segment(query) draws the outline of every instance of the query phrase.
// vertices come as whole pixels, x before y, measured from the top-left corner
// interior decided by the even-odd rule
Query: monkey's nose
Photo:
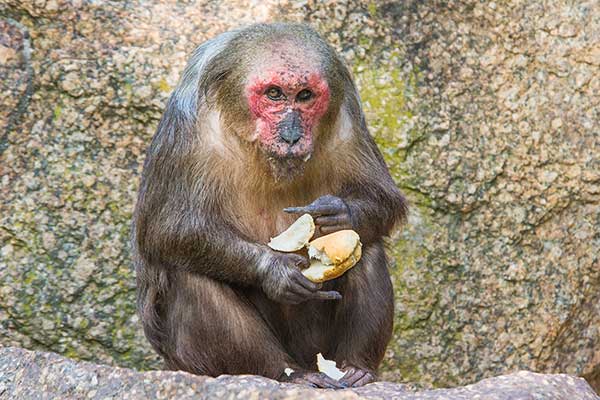
[[[287,144],[292,145],[299,141],[303,134],[303,130],[300,117],[298,112],[290,112],[279,124],[278,128],[279,132],[279,135]]]

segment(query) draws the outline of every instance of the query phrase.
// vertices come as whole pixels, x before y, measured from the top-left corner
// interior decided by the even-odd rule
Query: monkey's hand
[[[313,216],[315,224],[319,227],[319,231],[323,234],[327,234],[346,229],[354,229],[351,217],[350,209],[343,199],[332,195],[323,195],[307,206],[285,208],[284,211],[288,213],[301,214],[307,213]]]
[[[340,293],[336,291],[320,291],[322,285],[314,283],[306,278],[301,272],[299,267],[304,266],[308,266],[309,262],[303,257],[296,254],[292,254],[274,253],[273,261],[264,269],[261,275],[262,279],[261,286],[267,297],[277,302],[289,304],[298,304],[305,301],[312,300],[337,300],[341,299]]]

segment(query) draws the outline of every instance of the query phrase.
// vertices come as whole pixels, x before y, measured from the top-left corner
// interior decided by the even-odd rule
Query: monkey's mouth
[[[292,145],[282,141],[276,141],[266,148],[268,162],[273,175],[277,181],[290,181],[299,176],[303,175],[306,163],[309,161],[312,155],[312,144],[310,139],[304,137],[300,140]]]
[[[309,160],[312,154],[312,144],[310,140],[304,137],[294,144],[290,144],[283,141],[276,141],[269,150],[270,155],[275,159],[284,162],[294,161],[295,162],[305,162]]]

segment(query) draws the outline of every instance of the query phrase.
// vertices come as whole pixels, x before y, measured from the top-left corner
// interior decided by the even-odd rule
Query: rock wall
[[[9,0],[0,6],[0,343],[54,351],[76,358],[141,369],[160,366],[144,339],[134,312],[135,284],[127,247],[129,224],[145,148],[153,133],[165,103],[191,50],[205,39],[230,28],[255,21],[290,20],[312,23],[344,55],[355,74],[370,125],[398,184],[412,202],[409,223],[389,241],[395,287],[397,315],[395,333],[382,370],[385,379],[448,387],[520,369],[584,375],[600,389],[600,22],[598,1],[407,1],[191,2],[142,1],[106,2]]]

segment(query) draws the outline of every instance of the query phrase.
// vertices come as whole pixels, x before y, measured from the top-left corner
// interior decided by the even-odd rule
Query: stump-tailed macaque
[[[133,245],[138,284],[138,308],[147,338],[169,368],[204,375],[249,374],[331,388],[358,386],[373,381],[392,331],[394,297],[382,240],[406,214],[406,206],[367,128],[357,92],[348,69],[335,51],[308,26],[293,24],[260,24],[219,35],[196,49],[170,99],[146,156],[134,218]],[[309,264],[305,255],[272,251],[265,243],[289,226],[302,212],[313,215],[319,235],[350,228],[358,232],[364,247],[361,261],[345,275],[320,285],[306,279],[299,270]],[[347,372],[338,382],[316,371],[315,355],[320,352]],[[289,368],[295,371],[289,376],[283,371]]]

